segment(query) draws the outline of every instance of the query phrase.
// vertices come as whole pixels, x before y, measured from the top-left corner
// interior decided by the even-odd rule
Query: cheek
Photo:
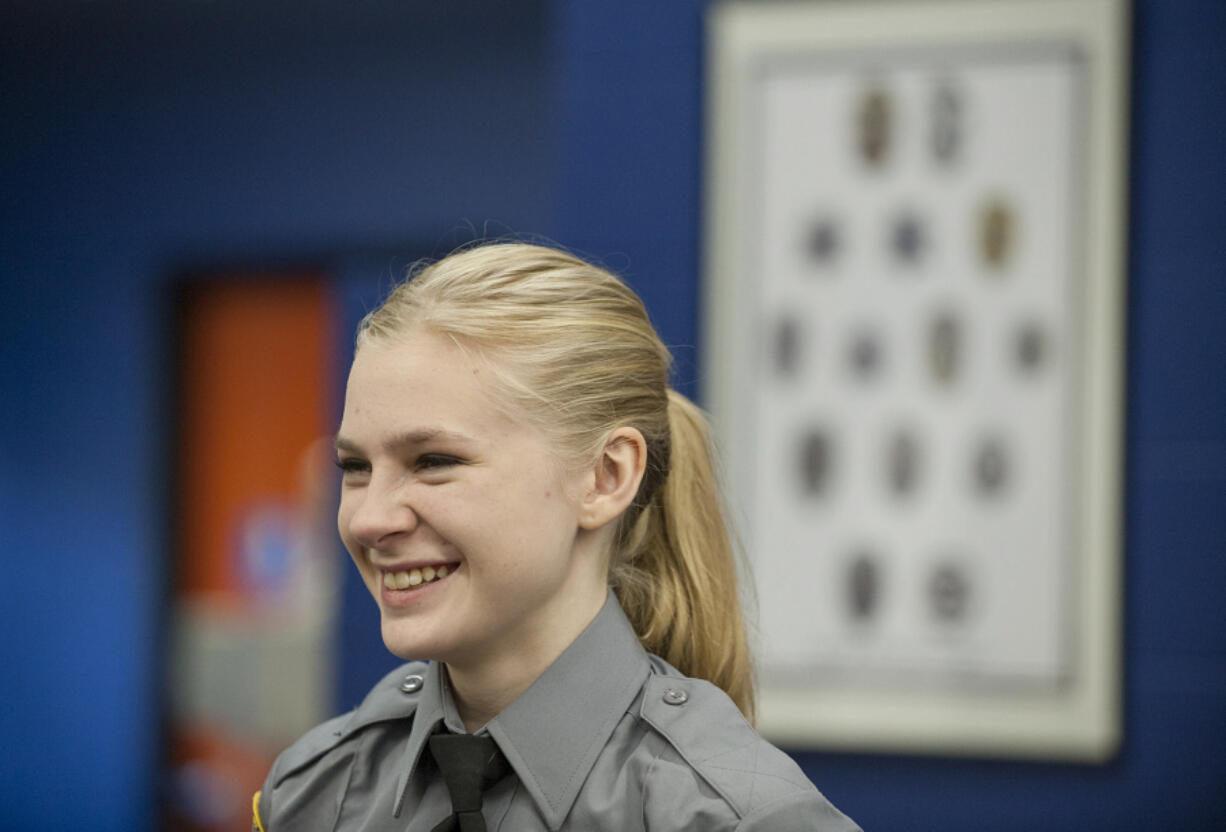
[[[507,530],[517,542],[535,552],[543,547],[552,550],[569,542],[578,528],[579,502],[569,493],[565,483],[559,482],[557,477],[539,474],[521,488],[511,490],[503,496],[501,511]]]
[[[466,553],[475,566],[490,573],[502,576],[533,565],[539,558],[543,548],[554,543],[558,528],[562,523],[558,492],[535,480],[519,486],[484,489],[464,504],[475,509],[470,511],[453,511],[450,506],[434,515],[438,522],[436,529]],[[552,496],[544,496],[548,491],[552,491]]]

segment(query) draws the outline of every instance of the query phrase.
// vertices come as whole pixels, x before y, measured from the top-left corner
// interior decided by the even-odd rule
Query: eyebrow
[[[414,430],[406,431],[394,436],[386,443],[388,447],[400,449],[415,447],[435,440],[466,442],[473,442],[472,438],[463,434],[441,428],[425,428]],[[334,446],[337,451],[361,454],[361,450],[357,444],[338,433],[334,439]]]

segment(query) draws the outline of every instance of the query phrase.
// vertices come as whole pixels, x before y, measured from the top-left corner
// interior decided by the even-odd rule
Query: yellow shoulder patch
[[[266,832],[259,814],[259,801],[263,791],[258,791],[253,795],[252,806],[253,817],[252,820],[252,828],[253,832]]]

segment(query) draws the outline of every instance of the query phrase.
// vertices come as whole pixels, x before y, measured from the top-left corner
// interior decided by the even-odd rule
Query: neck
[[[602,589],[599,595],[576,600],[554,620],[556,625],[542,638],[526,640],[523,650],[486,657],[476,661],[447,661],[445,665],[455,703],[466,730],[471,734],[479,730],[523,693],[574,641],[598,614],[606,599],[607,589]]]

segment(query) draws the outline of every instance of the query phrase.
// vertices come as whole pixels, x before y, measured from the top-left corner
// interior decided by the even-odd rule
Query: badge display
[[[706,345],[707,398],[725,460],[730,495],[758,587],[762,728],[782,742],[850,747],[915,747],[1102,757],[1118,738],[1117,634],[1118,475],[1120,325],[1122,215],[1119,94],[1122,5],[1114,0],[920,1],[903,4],[720,4],[713,10]],[[1019,712],[1045,715],[1037,724],[1012,718]]]

